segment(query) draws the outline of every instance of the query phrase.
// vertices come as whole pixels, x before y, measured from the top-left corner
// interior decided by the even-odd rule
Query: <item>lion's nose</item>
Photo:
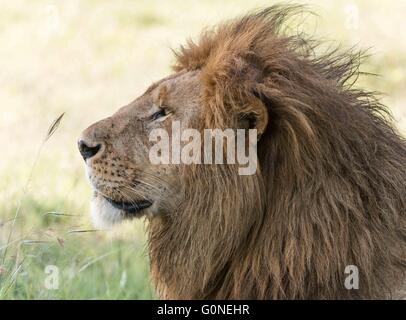
[[[101,144],[98,144],[94,146],[90,146],[87,142],[83,140],[79,140],[78,145],[79,150],[82,156],[85,161],[90,158],[94,156],[98,153],[101,148]]]

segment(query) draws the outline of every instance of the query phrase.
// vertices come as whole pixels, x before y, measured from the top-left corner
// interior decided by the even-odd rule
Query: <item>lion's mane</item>
[[[353,87],[362,55],[353,51],[331,50],[321,55],[317,42],[306,38],[303,34],[289,36],[284,25],[288,18],[303,10],[300,6],[275,6],[225,23],[203,33],[197,42],[190,41],[176,53],[177,60],[174,70],[200,70],[204,93],[201,99],[205,109],[200,129],[235,127],[237,114],[252,115],[261,123],[264,116],[254,107],[260,102],[267,110],[268,123],[258,143],[259,168],[253,176],[239,176],[236,167],[229,165],[201,165],[181,167],[179,175],[184,201],[173,214],[151,220],[149,224],[149,243],[152,277],[162,298],[198,299],[215,298],[256,298],[260,299],[307,298],[373,298],[394,297],[404,282],[406,266],[406,143],[393,127],[385,107],[379,103],[372,93]],[[348,290],[344,285],[347,265],[357,265],[360,277],[358,290]]]

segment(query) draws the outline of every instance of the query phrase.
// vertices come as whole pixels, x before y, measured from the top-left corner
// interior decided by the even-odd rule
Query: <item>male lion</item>
[[[353,88],[349,80],[358,74],[359,54],[350,52],[318,54],[315,42],[303,39],[303,35],[289,35],[281,29],[285,19],[302,10],[299,6],[275,6],[222,24],[202,34],[197,42],[190,41],[176,53],[174,73],[149,87],[143,95],[111,116],[87,128],[80,137],[79,148],[86,162],[87,172],[94,189],[92,215],[97,224],[115,223],[127,218],[146,216],[148,221],[149,249],[152,276],[160,298],[197,299],[252,299],[301,299],[393,298],[400,296],[406,269],[406,142],[394,129],[384,108],[369,92]],[[173,120],[181,122],[181,129],[230,128],[255,128],[258,132],[257,153],[258,167],[254,175],[238,175],[238,165],[150,164],[148,153],[153,143],[148,138],[152,129],[163,128],[170,133]],[[353,275],[352,284],[347,281]]]

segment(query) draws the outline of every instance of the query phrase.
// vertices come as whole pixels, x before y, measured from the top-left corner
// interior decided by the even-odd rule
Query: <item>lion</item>
[[[138,98],[109,117],[92,125],[83,132],[79,141],[79,149],[86,163],[87,174],[94,190],[90,210],[97,226],[106,226],[127,219],[146,217],[151,274],[158,297],[168,299],[350,299],[399,298],[404,287],[406,264],[406,141],[396,130],[387,109],[371,92],[354,87],[362,57],[358,52],[337,50],[320,53],[318,41],[306,39],[303,33],[290,35],[285,26],[289,18],[301,13],[303,7],[277,5],[225,22],[203,32],[197,41],[190,41],[175,52],[176,61],[171,75],[153,84]],[[254,175],[238,175],[236,164],[151,164],[148,154],[152,144],[148,136],[153,129],[160,128],[170,132],[173,121],[181,122],[181,130],[213,128],[256,129],[258,134],[256,144],[258,165]]]

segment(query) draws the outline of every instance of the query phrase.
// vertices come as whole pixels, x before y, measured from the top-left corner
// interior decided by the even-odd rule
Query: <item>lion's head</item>
[[[276,6],[223,24],[202,34],[198,42],[189,42],[177,52],[174,74],[152,85],[143,95],[108,118],[96,123],[84,131],[79,144],[94,191],[92,212],[98,223],[115,222],[127,217],[149,216],[149,245],[152,273],[161,297],[178,298],[343,298],[382,297],[392,294],[403,280],[406,267],[406,144],[382,114],[387,110],[368,92],[353,88],[349,80],[358,74],[359,53],[333,51],[318,56],[315,41],[306,41],[302,35],[286,35],[281,27],[287,18],[303,9],[293,6]],[[148,153],[153,143],[148,139],[152,129],[161,128],[170,133],[174,121],[180,121],[182,131],[192,127],[200,131],[206,128],[256,129],[258,133],[257,151],[258,167],[253,175],[239,175],[236,164],[151,164]],[[357,265],[360,275],[360,288],[352,291],[344,286],[347,265]]]
[[[139,217],[144,215],[153,216],[161,214],[170,214],[182,201],[179,192],[181,188],[179,177],[179,166],[166,164],[152,165],[149,159],[149,151],[153,145],[150,136],[152,130],[160,128],[171,134],[171,123],[178,120],[183,128],[190,128],[198,124],[204,111],[199,98],[202,88],[197,71],[188,72],[184,71],[165,78],[149,87],[147,91],[133,102],[117,111],[114,115],[92,125],[84,131],[79,141],[79,147],[82,155],[85,159],[88,177],[94,188],[94,193],[92,201],[92,213],[94,221],[98,226],[104,226],[121,221],[126,218]]]

